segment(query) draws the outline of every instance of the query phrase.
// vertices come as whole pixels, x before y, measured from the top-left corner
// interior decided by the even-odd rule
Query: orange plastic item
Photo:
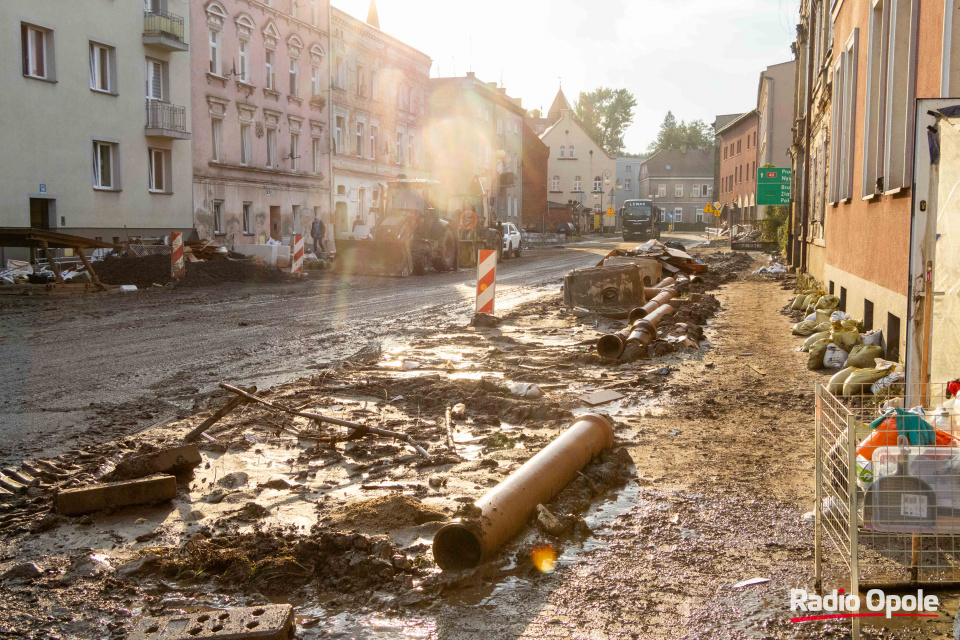
[[[871,461],[873,452],[878,448],[897,445],[898,433],[895,416],[892,416],[882,422],[880,426],[868,437],[861,444],[857,450],[857,455]],[[935,427],[935,446],[947,447],[960,445],[952,435]]]

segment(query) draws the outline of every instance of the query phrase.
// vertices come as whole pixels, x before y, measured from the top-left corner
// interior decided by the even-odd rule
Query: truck
[[[652,200],[627,200],[621,208],[620,213],[623,225],[623,241],[630,241],[640,239],[659,239],[660,235],[659,225],[661,218],[660,209],[654,206]]]
[[[380,208],[371,208],[376,223],[368,230],[364,227],[347,238],[338,238],[333,270],[346,274],[381,275],[401,277],[425,275],[431,268],[437,272],[445,272],[476,265],[476,251],[481,248],[502,249],[502,239],[496,229],[489,227],[483,205],[482,191],[455,197],[446,194],[438,181],[426,179],[410,179],[401,177],[387,183]]]

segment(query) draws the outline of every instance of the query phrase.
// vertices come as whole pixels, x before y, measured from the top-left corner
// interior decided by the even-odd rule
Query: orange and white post
[[[304,252],[304,236],[300,235],[295,235],[294,237],[293,250],[291,264],[291,273],[295,274],[299,274],[303,272]]]
[[[496,281],[497,255],[497,250],[480,250],[478,260],[476,306],[476,313],[495,314],[494,307]]]
[[[182,279],[185,274],[185,264],[183,240],[181,232],[171,232],[170,243],[172,251],[172,277],[176,279]]]

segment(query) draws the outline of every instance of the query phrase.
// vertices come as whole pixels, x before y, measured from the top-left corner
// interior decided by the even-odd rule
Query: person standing
[[[317,257],[320,257],[323,252],[323,243],[325,232],[325,224],[317,217],[314,218],[311,229],[311,235],[314,245],[314,252]]]

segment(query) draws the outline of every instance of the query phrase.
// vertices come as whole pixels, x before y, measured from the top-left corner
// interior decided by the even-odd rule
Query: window
[[[346,81],[346,65],[344,59],[339,56],[335,58],[335,69],[334,88],[339,89],[345,89]]]
[[[631,165],[626,165],[626,172],[628,172],[628,173],[632,171],[632,169]]]
[[[595,176],[593,186],[593,192],[602,192],[602,180],[600,176]]]
[[[112,190],[117,188],[115,177],[115,168],[116,144],[104,142],[93,142],[94,187],[98,189]]]
[[[365,123],[360,121],[356,123],[356,157],[362,157],[365,144]]]
[[[290,59],[289,94],[295,97],[299,95],[298,87],[299,83],[299,61],[295,59]]]
[[[21,23],[21,30],[23,74],[29,77],[48,80],[55,80],[53,57],[53,32],[34,26]]]
[[[859,30],[855,28],[833,68],[834,79],[833,116],[831,142],[831,170],[830,201],[834,203],[850,199],[852,192],[853,162],[855,118],[857,97],[856,92],[858,49],[858,34]]]
[[[344,142],[344,131],[346,127],[346,119],[342,116],[337,116],[335,122],[335,132],[334,145],[335,143],[334,153],[341,154],[345,153]]]
[[[96,91],[108,93],[115,93],[114,84],[115,52],[115,48],[90,42],[90,88]]]
[[[290,13],[291,17],[295,19],[298,18],[298,5],[297,0],[291,0],[291,8]]]
[[[396,148],[397,156],[396,161],[397,165],[401,165],[404,157],[403,144],[403,133],[398,131],[397,134],[397,139]]]
[[[561,191],[560,190],[560,178],[558,175],[554,175],[552,179],[552,191],[557,192]]]
[[[407,137],[407,142],[406,146],[408,159],[408,164],[412,166],[416,166],[415,157],[416,148],[415,141],[415,134],[409,133]]]
[[[214,200],[213,206],[214,228],[215,234],[223,234],[225,229],[224,221],[223,200]]]
[[[864,299],[864,304],[863,323],[864,331],[869,331],[873,330],[874,314],[874,303],[868,299]]]
[[[560,153],[559,157],[561,158],[565,158],[566,149],[565,145],[561,145],[560,148]]]
[[[378,86],[379,74],[377,71],[373,71],[371,77],[371,97],[374,101],[379,99],[379,88]]]
[[[751,137],[749,134],[746,139],[746,149],[749,150],[750,150],[751,146]]]
[[[253,233],[251,224],[252,212],[252,202],[243,202],[242,207],[242,230],[245,235],[250,235]]]
[[[708,197],[712,196],[711,189],[708,184],[705,184],[701,185],[701,197]]]
[[[299,172],[300,167],[299,162],[300,155],[299,154],[299,133],[290,133],[290,145],[291,167],[293,172]]]
[[[676,184],[675,187],[675,197],[679,198],[683,197],[684,193],[684,188],[683,184]]]
[[[658,188],[657,196],[662,198],[667,196],[666,195],[666,185],[664,184],[660,184],[659,183]]]
[[[372,160],[377,158],[377,152],[379,141],[379,130],[377,125],[371,125],[370,130],[370,141],[369,156]]]
[[[239,80],[244,83],[250,84],[250,78],[249,71],[250,67],[249,62],[249,43],[245,41],[240,41],[239,46],[239,61],[240,65],[239,74]]]
[[[682,223],[683,219],[683,207],[676,207],[674,213],[674,223]]]
[[[316,1],[311,1],[310,5],[311,9],[311,24],[315,27],[319,27],[319,11],[318,6]]]
[[[570,158],[574,158],[575,156],[574,149],[575,151],[574,145],[570,145],[569,150],[569,156]]]
[[[574,179],[573,184],[573,190],[574,192],[578,192],[582,191],[581,187],[582,183],[581,176],[577,175]]]
[[[152,100],[164,100],[164,70],[165,64],[159,61],[147,59],[146,63],[147,67],[147,74],[146,97]]]
[[[269,128],[266,132],[267,155],[266,164],[267,168],[277,168],[276,148],[277,140],[277,130],[274,128]]]
[[[222,132],[222,120],[218,119],[213,119],[211,122],[211,133],[212,153],[211,158],[213,162],[220,162],[221,158]]]
[[[626,178],[624,182],[624,188],[627,192],[632,190],[632,182],[631,178]]]
[[[700,186],[699,184],[695,184],[693,185],[692,186],[692,191],[691,196],[695,198],[699,198],[700,196]]]
[[[240,162],[241,166],[250,166],[252,163],[252,128],[250,124],[241,124],[241,133],[240,137],[241,147],[241,155]]]
[[[704,217],[703,208],[696,208],[695,211],[695,218],[696,222],[700,223],[704,222]]]
[[[742,151],[742,140],[738,140],[736,143],[736,151],[737,155],[740,155]]]
[[[319,138],[312,138],[312,167],[314,175],[319,175],[321,172],[321,142]]]
[[[916,57],[915,35],[918,17],[916,10],[911,10],[917,4],[908,0],[890,0],[889,21],[889,50],[887,54],[886,107],[884,134],[885,138],[883,153],[883,188],[887,193],[909,186],[912,182],[912,171],[916,86],[914,75],[916,62],[911,63],[911,50]]]
[[[320,76],[320,68],[317,66],[311,66],[311,95],[315,97],[321,95]]]
[[[149,192],[160,193],[169,191],[167,183],[167,164],[168,152],[164,150],[154,149],[149,149]]]
[[[357,70],[357,84],[356,91],[358,96],[365,97],[367,92],[366,91],[366,83],[365,70],[363,66],[358,65]]]
[[[275,90],[275,72],[274,70],[275,54],[274,50],[266,49],[265,55],[266,89]]]
[[[220,31],[214,30],[210,30],[209,35],[209,72],[214,75],[221,76],[222,72],[221,47],[221,35]]]
[[[728,157],[728,149],[725,145],[723,149],[723,158],[725,161]]]

